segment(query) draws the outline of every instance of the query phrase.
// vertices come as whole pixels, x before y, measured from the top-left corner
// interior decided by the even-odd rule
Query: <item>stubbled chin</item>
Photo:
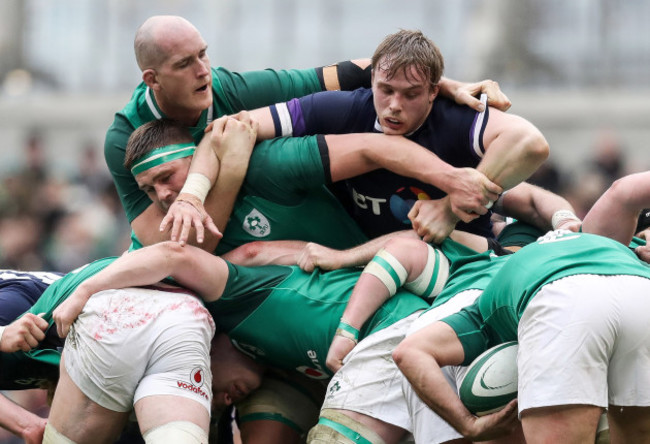
[[[406,133],[403,130],[399,129],[394,129],[390,127],[384,126],[382,126],[383,133],[387,135],[402,135]]]

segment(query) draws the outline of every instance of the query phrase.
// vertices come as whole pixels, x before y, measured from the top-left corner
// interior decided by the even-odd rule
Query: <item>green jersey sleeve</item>
[[[329,164],[324,165],[324,161],[327,157],[326,145],[323,136],[308,136],[304,137],[279,138],[263,141],[256,146],[250,160],[249,167],[243,188],[247,194],[260,195],[277,203],[292,205],[298,200],[311,191],[329,183]]]
[[[489,348],[489,339],[485,329],[483,319],[480,311],[478,301],[473,304],[464,308],[459,312],[442,319],[442,321],[450,326],[456,333],[463,347],[464,353],[464,360],[462,365],[469,365],[476,357]]]
[[[322,90],[321,84],[314,68],[307,69],[277,70],[270,69],[235,73],[221,67],[213,69],[213,86],[215,99],[219,102],[215,103],[219,115],[234,113],[244,110],[249,110],[270,105],[317,92]]]
[[[204,129],[209,122],[224,115],[271,105],[322,90],[316,69],[290,70],[263,70],[238,73],[220,68],[212,68],[213,106],[203,112],[196,126],[190,129],[197,143],[201,140]],[[146,209],[151,203],[150,199],[140,190],[130,172],[123,165],[128,138],[135,129],[145,123],[165,116],[158,106],[153,95],[143,82],[135,90],[130,102],[116,116],[106,135],[104,152],[107,165],[111,173],[124,209],[130,223]]]

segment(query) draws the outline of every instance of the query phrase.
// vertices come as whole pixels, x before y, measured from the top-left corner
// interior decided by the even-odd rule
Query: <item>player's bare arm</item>
[[[609,237],[627,245],[631,240],[636,230],[637,220],[642,209],[650,207],[650,171],[647,171],[626,176],[615,181],[605,193],[595,203],[584,218],[582,228],[584,232],[597,234]],[[611,217],[614,213],[617,217]]]
[[[27,410],[21,406],[13,402],[4,396],[0,394],[0,426],[22,438],[26,444],[40,444],[42,441],[46,423],[48,418],[43,418]]]
[[[217,300],[223,292],[228,275],[227,265],[222,259],[194,246],[182,246],[176,242],[167,241],[142,248],[128,253],[120,257],[100,272],[83,282],[53,313],[59,336],[64,338],[69,331],[70,326],[82,311],[84,305],[93,294],[104,290],[156,284],[167,277],[171,277],[183,286],[197,293],[206,301]]]
[[[481,441],[505,435],[511,431],[517,419],[516,401],[513,401],[502,410],[494,414],[480,417],[473,416],[462,403],[456,392],[450,386],[443,375],[441,367],[447,365],[460,365],[464,359],[463,347],[453,329],[443,322],[436,322],[407,337],[393,352],[393,358],[420,398],[431,408],[464,436],[474,441]]]
[[[204,137],[197,147],[191,162],[186,182],[176,199],[169,208],[160,225],[160,231],[164,232],[171,223],[170,239],[184,245],[189,237],[191,228],[196,229],[196,243],[201,244],[204,240],[204,225],[215,236],[219,237],[221,234],[213,220],[204,207],[204,203],[216,180],[220,166],[219,160],[210,143],[210,137]],[[213,242],[209,242],[208,248],[212,247]],[[214,215],[223,218],[222,214]]]
[[[502,190],[499,186],[491,182],[481,173],[471,168],[456,168],[443,161],[434,153],[403,137],[369,133],[334,135],[325,136],[328,145],[331,162],[331,173],[333,181],[343,180],[379,168],[383,168],[403,176],[410,177],[435,186],[448,193],[451,198],[470,211],[486,212],[485,206],[491,198],[495,199]]]
[[[440,94],[452,99],[457,103],[462,105],[466,105],[479,112],[483,111],[485,106],[478,98],[482,94],[487,94],[487,104],[495,109],[506,112],[510,107],[512,103],[500,88],[497,82],[489,79],[477,82],[469,83],[459,81],[447,78],[443,76],[439,79]],[[250,111],[252,116],[259,121],[260,125],[257,137],[258,141],[281,136],[281,134],[276,133],[271,113],[269,107],[265,107]],[[367,67],[370,63],[370,59],[360,59],[352,61],[363,68]]]
[[[205,224],[212,236],[202,247],[207,251],[214,251],[221,236],[219,227],[222,232],[225,228],[247,170],[249,158],[254,145],[257,122],[244,112],[236,119],[226,116],[216,120],[206,129],[207,133],[196,151],[202,150],[192,161],[190,172],[205,176],[209,182],[199,190],[190,184],[192,177],[188,175],[188,180],[177,200],[170,208],[161,225],[161,229],[172,223],[171,239],[184,244],[188,238],[191,227],[197,231],[197,242],[202,242]],[[205,194],[207,187],[209,192]]]
[[[292,240],[275,240],[273,241],[253,241],[239,246],[221,255],[222,258],[234,264],[246,266],[256,266],[273,264],[278,265],[296,265],[299,256],[308,243],[304,241]]]
[[[511,188],[529,177],[549,155],[548,143],[536,127],[521,117],[504,113],[493,109],[490,113],[483,140],[486,153],[476,169],[492,182],[505,189]],[[486,210],[458,206],[450,197],[449,200],[427,201],[416,202],[409,215],[415,230],[424,240],[439,243],[448,235],[459,220],[468,221],[476,217],[476,214],[484,214]],[[488,209],[494,203],[492,197],[487,204]]]
[[[576,232],[580,229],[581,221],[576,215],[573,206],[563,197],[540,187],[523,181],[503,195],[495,206],[496,213],[529,223],[544,231],[555,229],[566,229]]]
[[[548,143],[542,134],[533,124],[518,116],[504,113],[492,108],[483,139],[485,150],[485,156],[476,168],[482,172],[492,181],[498,184],[504,189],[509,189],[530,177],[548,157],[550,152]]]

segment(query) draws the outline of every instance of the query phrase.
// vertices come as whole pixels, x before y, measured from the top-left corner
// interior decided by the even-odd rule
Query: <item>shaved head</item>
[[[135,56],[139,67],[142,71],[160,66],[170,55],[169,51],[176,41],[184,38],[189,34],[200,34],[198,30],[187,20],[179,16],[161,15],[159,16],[153,16],[148,19],[140,26],[136,32],[134,43]]]

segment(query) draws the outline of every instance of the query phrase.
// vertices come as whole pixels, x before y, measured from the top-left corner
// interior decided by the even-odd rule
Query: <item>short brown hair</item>
[[[391,78],[401,71],[408,75],[408,68],[412,66],[424,77],[429,78],[432,88],[437,84],[444,71],[444,59],[438,47],[420,31],[400,30],[399,32],[389,35],[380,43],[372,57],[371,64],[373,71],[379,68],[387,72],[387,79]]]
[[[179,143],[193,143],[194,141],[189,129],[179,121],[168,119],[159,119],[144,124],[136,129],[131,135],[128,140],[125,152],[124,166],[130,170],[136,161],[153,150],[167,145]]]

